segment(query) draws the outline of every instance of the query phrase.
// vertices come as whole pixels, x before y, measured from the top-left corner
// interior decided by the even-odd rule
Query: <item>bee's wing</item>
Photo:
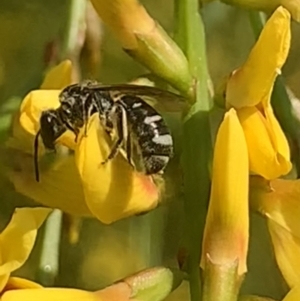
[[[101,85],[93,85],[88,88],[94,89],[98,89],[102,91],[107,91],[111,94],[112,98],[116,97],[123,94],[127,94],[137,96],[139,96],[148,103],[152,106],[160,111],[169,112],[183,112],[187,107],[187,103],[184,97],[174,93],[156,88],[154,87],[138,85],[129,84],[125,84],[121,85],[118,84],[114,85],[107,85],[109,86]]]

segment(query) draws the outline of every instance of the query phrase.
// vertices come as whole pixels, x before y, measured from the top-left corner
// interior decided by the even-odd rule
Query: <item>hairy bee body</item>
[[[157,113],[154,109],[140,98],[138,97],[125,95],[118,100],[118,105],[122,106],[126,110],[128,123],[130,124],[130,131],[129,135],[135,135],[134,140],[138,144],[143,161],[146,174],[154,174],[158,173],[164,169],[173,153],[173,141],[169,130],[161,115]]]
[[[108,92],[95,91],[90,89],[94,82],[87,81],[80,84],[76,84],[66,87],[61,93],[59,97],[61,105],[57,110],[57,112],[60,117],[69,129],[75,133],[75,135],[78,135],[79,129],[86,125],[89,118],[91,116],[95,113],[98,113],[101,122],[103,126],[107,127],[108,129],[112,127],[112,124],[110,115],[114,102],[112,98]]]
[[[136,167],[133,156],[133,150],[137,149],[142,162],[143,172],[150,175],[160,173],[164,170],[169,160],[173,155],[173,140],[170,131],[162,117],[151,105],[144,101],[143,96],[162,97],[164,96],[174,98],[181,96],[154,88],[130,85],[101,86],[97,83],[89,81],[84,82],[68,86],[60,93],[60,107],[55,110],[43,111],[41,119],[41,127],[38,135],[41,135],[44,145],[50,149],[54,149],[55,140],[68,129],[75,133],[76,139],[82,127],[86,127],[89,119],[95,113],[99,114],[101,124],[109,135],[113,130],[116,134],[116,139],[112,144],[111,151],[104,163],[114,158],[118,153],[121,148],[126,152],[128,162],[132,165]],[[37,166],[37,157],[35,163]]]

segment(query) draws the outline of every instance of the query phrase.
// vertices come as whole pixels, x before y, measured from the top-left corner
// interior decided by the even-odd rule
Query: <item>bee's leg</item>
[[[38,160],[39,140],[38,141],[40,134],[40,130],[39,130],[35,137],[34,144],[34,163],[35,177],[37,182],[39,182],[40,178],[39,173],[39,165]]]
[[[77,143],[79,135],[79,129],[74,127],[68,122],[65,123],[66,128],[73,132],[75,135],[75,140],[74,138],[75,143]]]
[[[83,115],[84,131],[84,137],[87,137],[87,127],[90,114],[88,109],[88,112],[84,106],[83,107]]]
[[[112,117],[108,117],[100,113],[99,112],[99,117],[101,125],[102,125],[107,133],[107,134],[111,135],[113,131],[114,127],[114,126],[110,118]]]
[[[132,149],[133,145],[132,144],[131,134],[129,131],[128,134],[126,142],[126,150],[125,148],[128,163],[133,167],[134,167],[134,165],[132,159],[132,152],[133,154]]]
[[[74,140],[76,144],[78,142],[79,132],[79,130],[75,128],[74,127],[74,131],[73,131],[75,135],[75,140]]]
[[[91,115],[92,109],[94,108],[90,107],[86,113],[86,109],[84,112],[84,136],[87,137],[87,128],[89,119]]]
[[[114,128],[116,129],[117,139],[115,143],[113,145],[111,149],[110,153],[106,159],[102,164],[104,164],[113,159],[118,154],[119,150],[124,142],[125,141],[127,141],[128,136],[128,132],[127,117],[125,109],[121,106],[120,105],[116,105],[114,109],[113,107],[112,113],[114,121]]]
[[[87,129],[89,118],[91,117],[93,109],[96,108],[97,108],[97,103],[94,101],[93,101],[91,106],[90,106],[87,111],[85,107],[84,110],[83,114],[84,118],[84,136],[87,137]]]

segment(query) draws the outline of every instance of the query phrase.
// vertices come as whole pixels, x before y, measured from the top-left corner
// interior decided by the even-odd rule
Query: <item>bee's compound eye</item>
[[[40,133],[44,146],[48,149],[54,149],[55,147],[55,143],[56,139],[60,137],[63,133],[65,131],[65,127],[64,126],[57,115],[56,111],[54,110],[50,110],[42,113],[42,115],[40,119]]]

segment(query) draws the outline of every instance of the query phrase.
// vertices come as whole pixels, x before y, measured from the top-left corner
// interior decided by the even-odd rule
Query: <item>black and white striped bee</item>
[[[112,143],[111,150],[106,160],[102,163],[104,164],[115,157],[122,148],[125,151],[128,162],[133,166],[138,169],[133,152],[138,153],[144,173],[148,175],[162,173],[173,154],[173,140],[170,131],[163,118],[153,107],[144,100],[149,96],[151,101],[162,102],[165,111],[178,111],[184,106],[184,99],[180,96],[170,92],[147,86],[131,85],[115,85],[105,86],[93,81],[84,81],[84,82],[68,86],[61,93],[59,97],[61,105],[56,109],[47,110],[42,112],[40,120],[40,129],[36,137],[34,149],[36,180],[39,181],[38,162],[38,137],[41,136],[44,146],[48,149],[55,150],[55,141],[67,130],[71,130],[75,135],[76,142],[81,128],[85,126],[85,135],[88,119],[95,113],[99,114],[100,122],[108,134],[115,133],[116,139]],[[179,105],[179,108],[173,109]]]

